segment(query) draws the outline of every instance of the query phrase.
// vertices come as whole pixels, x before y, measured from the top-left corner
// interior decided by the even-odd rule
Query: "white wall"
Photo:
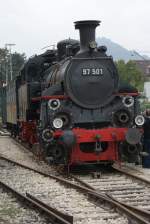
[[[150,102],[150,82],[145,82],[144,85],[144,93],[146,97],[147,97],[149,102]]]

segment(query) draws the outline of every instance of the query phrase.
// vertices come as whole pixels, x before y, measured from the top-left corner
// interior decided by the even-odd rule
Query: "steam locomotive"
[[[129,162],[135,162],[139,161],[142,149],[141,145],[142,127],[144,123],[144,118],[140,112],[139,99],[139,94],[137,90],[128,84],[123,83],[119,78],[116,66],[113,61],[112,57],[106,54],[107,48],[104,46],[97,46],[95,39],[95,30],[101,21],[91,20],[89,21],[79,21],[75,22],[75,29],[78,29],[80,33],[80,41],[69,39],[61,41],[57,44],[57,49],[49,50],[42,54],[29,59],[22,69],[20,75],[8,85],[6,89],[7,101],[7,125],[14,136],[18,135],[22,141],[28,142],[31,146],[35,146],[41,149],[45,157],[50,163],[70,165],[88,163],[112,163],[115,161],[120,161],[125,160]]]

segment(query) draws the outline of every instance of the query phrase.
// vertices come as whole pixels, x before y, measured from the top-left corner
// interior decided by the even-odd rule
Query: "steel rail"
[[[28,194],[25,196],[19,192],[9,186],[5,183],[1,181],[0,180],[0,185],[8,191],[9,191],[14,194],[17,198],[21,199],[22,202],[26,201],[26,203],[35,207],[40,211],[43,212],[50,217],[51,222],[55,224],[57,223],[64,224],[73,224],[73,217],[71,216],[69,216],[53,208],[48,205],[45,204],[39,200],[34,197],[34,201],[32,197],[28,197]]]
[[[6,133],[0,130],[0,136],[3,137],[10,137],[10,133]]]
[[[126,171],[120,168],[115,165],[111,166],[113,167],[113,169],[119,172],[132,177],[137,179],[143,182],[145,182],[145,183],[150,185],[150,180],[147,179],[143,177],[139,176],[136,174],[131,173],[128,171]]]
[[[29,193],[26,193],[26,197],[31,199],[33,201],[39,204],[47,209],[51,212],[55,214],[59,217],[60,217],[65,220],[68,222],[66,223],[69,223],[73,224],[73,216],[67,215],[62,212],[58,211],[60,210],[55,209],[52,207],[46,204],[45,203],[38,199],[34,196]]]
[[[134,212],[136,212],[140,215],[149,219],[150,221],[150,211],[146,210],[140,208],[140,209],[134,206],[129,205],[125,203],[115,199],[113,196],[107,193],[106,195],[113,200],[118,202],[127,208]]]
[[[145,217],[149,219],[150,221],[150,212],[148,210],[140,209],[134,206],[129,205],[116,199],[111,195],[107,193],[105,195],[113,201],[125,207],[129,210],[130,210],[135,213],[136,213],[145,218]],[[85,186],[90,189],[98,193],[99,195],[99,192],[93,187],[89,184],[88,184],[79,178],[73,175],[71,175],[71,179],[72,178],[84,186]],[[148,221],[144,219],[146,222]]]
[[[10,136],[10,132],[9,132],[5,129],[1,127],[0,128],[0,135],[3,135]]]
[[[126,164],[125,163],[125,167],[129,169],[133,169],[131,170],[141,173],[139,174],[143,174],[143,172],[139,170],[137,170],[134,166],[134,168]],[[117,164],[116,166],[118,166]]]
[[[142,224],[149,224],[149,221],[148,221],[141,216],[132,211],[118,202],[114,200],[113,200],[106,195],[105,194],[101,194],[94,189],[94,190],[87,188],[89,187],[81,186],[79,185],[71,182],[63,178],[49,174],[46,173],[30,167],[12,160],[7,157],[0,155],[0,158],[8,161],[15,164],[40,174],[46,177],[49,177],[64,184],[65,185],[69,186],[84,193],[85,193],[98,201],[96,202],[99,203],[101,206],[101,201],[104,201],[118,209],[120,209],[120,211],[130,217],[130,218],[135,220]]]
[[[93,187],[89,184],[85,182],[79,178],[71,174],[70,175],[71,179],[72,178],[76,181],[83,185],[83,186],[87,188],[95,191],[95,188]]]

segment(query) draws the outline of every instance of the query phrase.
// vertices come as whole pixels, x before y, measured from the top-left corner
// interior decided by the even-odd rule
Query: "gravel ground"
[[[111,224],[116,223],[120,223],[124,224],[129,222],[126,217],[124,217],[110,208],[106,207],[106,205],[102,204],[101,207],[98,206],[89,201],[86,196],[80,193],[73,189],[67,188],[63,186],[55,180],[44,177],[32,171],[26,170],[12,164],[3,160],[0,160],[1,167],[0,172],[0,178],[1,180],[17,190],[24,193],[29,192],[43,201],[48,204],[67,214],[73,215],[74,219],[74,223],[80,224],[83,223],[88,223],[92,224],[101,223],[107,223]]]
[[[138,175],[148,179],[150,180],[150,167],[149,169],[147,168],[143,168],[142,165],[135,166],[134,164],[130,164],[126,163],[128,164],[125,163],[123,167],[127,167],[125,168],[130,171],[133,170],[133,172],[136,171]]]
[[[121,224],[128,223],[128,220],[104,205],[102,204],[101,208],[95,205],[87,200],[86,196],[80,194],[74,190],[68,189],[64,187],[54,180],[50,180],[49,178],[44,178],[34,173],[34,171],[32,175],[27,172],[31,172],[18,167],[17,169],[13,170],[13,166],[5,170],[0,168],[1,178],[11,185],[22,191],[27,191],[38,197],[47,203],[68,214],[72,214],[75,218],[75,223],[94,223],[98,223]],[[137,205],[142,208],[150,209],[149,201],[150,197],[150,189],[145,185],[140,183],[136,183],[130,178],[118,174],[115,176],[111,174],[102,175],[100,179],[93,179],[89,176],[82,178],[98,190],[104,193],[106,192],[111,194],[118,199],[133,205]],[[37,161],[33,155],[33,154],[23,147],[22,147],[12,139],[8,137],[0,137],[0,153],[26,165],[33,167],[52,174],[56,174],[55,170],[51,167],[42,162]],[[150,174],[150,170],[141,168],[139,171],[139,175],[144,175],[148,177]]]
[[[10,193],[3,192],[3,191],[0,187],[0,224],[28,224],[26,223],[35,224],[37,223],[42,224],[50,223],[36,211],[32,210],[33,209],[28,208],[21,203]]]
[[[115,198],[130,205],[145,209],[150,210],[150,202],[149,204],[150,198],[150,185],[145,184],[140,181],[134,179],[122,174],[118,173],[117,172],[112,174],[113,173],[107,172],[102,172],[100,178],[93,178],[89,175],[90,176],[83,176],[79,175],[78,177],[82,180],[89,184],[102,193],[108,193],[112,195]]]
[[[0,154],[4,155],[19,162],[31,167],[51,173],[56,174],[56,170],[54,170],[54,168],[48,165],[44,162],[43,161],[39,161],[33,154],[33,153],[29,151],[29,150],[24,147],[20,145],[16,141],[9,137],[4,137],[0,136]]]

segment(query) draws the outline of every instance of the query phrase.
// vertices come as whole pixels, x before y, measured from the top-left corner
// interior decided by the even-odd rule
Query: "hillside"
[[[107,53],[108,55],[112,55],[114,59],[114,60],[118,60],[122,59],[126,61],[133,60],[141,60],[143,56],[139,56],[138,53],[134,52],[135,51],[130,51],[118,44],[112,41],[111,40],[104,37],[100,38],[97,38],[97,41],[98,45],[105,45],[107,48]],[[148,58],[144,56],[145,59],[149,59]]]

